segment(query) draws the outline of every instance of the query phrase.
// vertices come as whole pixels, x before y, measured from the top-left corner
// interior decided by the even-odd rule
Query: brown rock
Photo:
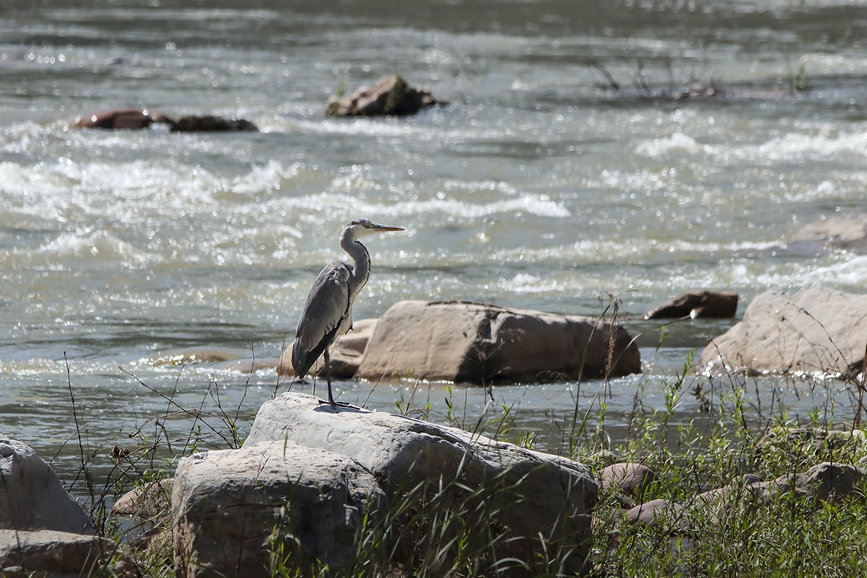
[[[351,331],[337,340],[330,352],[331,377],[335,379],[351,379],[356,373],[366,350],[368,343],[374,332],[378,319],[361,319],[353,322],[353,327]],[[285,348],[277,365],[277,374],[285,376],[293,376],[294,372],[291,361],[292,346],[290,345]],[[324,376],[324,358],[320,357],[309,372],[312,375]]]
[[[111,508],[110,515],[117,516],[127,516],[142,519],[153,519],[163,510],[167,510],[170,504],[173,478],[167,478],[162,480],[146,483],[128,492],[118,499]]]
[[[639,463],[617,463],[604,468],[600,476],[600,482],[603,489],[624,494],[641,499],[656,480],[656,474],[649,468]]]
[[[683,506],[665,499],[655,499],[630,509],[626,514],[628,524],[644,524],[653,526],[661,524],[672,525],[677,525],[679,522],[679,518],[683,510]]]
[[[867,295],[855,295],[827,289],[812,288],[799,291],[793,295],[776,291],[765,292],[754,299],[746,309],[742,321],[711,342],[701,354],[700,365],[712,371],[729,371],[786,373],[801,372],[834,372],[843,375],[863,360],[867,341]]]
[[[84,116],[76,122],[76,127],[81,128],[126,129],[142,129],[150,127],[154,123],[164,123],[169,121],[165,116],[158,113],[153,113],[145,109],[120,109],[95,112]]]
[[[228,119],[212,115],[197,116],[193,115],[187,115],[171,123],[171,132],[257,132],[258,128],[250,121],[245,119],[230,118]]]
[[[392,306],[379,320],[358,370],[358,376],[374,380],[390,375],[481,384],[495,382],[530,382],[577,379],[581,377],[621,376],[641,371],[639,351],[624,328],[592,318],[565,316],[526,310],[516,310],[464,302],[443,302],[403,301]]]
[[[412,115],[427,107],[445,103],[436,99],[426,89],[410,86],[400,75],[391,75],[379,79],[374,86],[363,86],[358,89],[347,98],[331,97],[326,106],[326,116],[343,116]]]
[[[647,313],[644,319],[677,318],[687,317],[696,318],[732,318],[736,315],[738,299],[738,295],[733,292],[696,291],[682,295],[662,305],[656,309]]]

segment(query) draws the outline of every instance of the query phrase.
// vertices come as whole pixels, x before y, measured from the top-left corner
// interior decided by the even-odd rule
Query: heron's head
[[[352,240],[379,232],[398,231],[405,230],[400,227],[387,226],[375,223],[365,218],[360,218],[352,221],[346,226],[342,234],[343,237],[348,237]]]

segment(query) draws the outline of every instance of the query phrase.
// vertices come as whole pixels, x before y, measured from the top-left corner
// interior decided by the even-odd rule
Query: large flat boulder
[[[598,488],[587,467],[571,460],[529,450],[456,429],[397,415],[350,408],[332,409],[311,396],[287,392],[261,407],[243,449],[272,444],[279,448],[296,444],[349,458],[374,477],[392,506],[398,497],[413,492],[418,496],[427,495],[419,488],[449,488],[452,483],[473,502],[464,515],[474,517],[466,522],[479,524],[479,513],[485,507],[496,507],[487,530],[498,532],[501,555],[534,563],[544,552],[568,552],[563,573],[583,571],[590,544],[590,512],[596,501]]]
[[[463,302],[402,301],[394,305],[379,319],[357,372],[357,376],[373,380],[388,376],[403,376],[425,379],[485,384],[493,382],[530,382],[578,379],[582,377],[619,376],[641,372],[640,351],[624,328],[595,318],[559,315]]]
[[[94,534],[94,527],[90,519],[81,507],[65,490],[53,470],[28,446],[22,442],[0,435],[0,499],[0,529],[19,530],[50,530],[79,534]]]
[[[282,545],[297,567],[304,568],[318,560],[335,571],[350,565],[355,550],[356,540],[368,504],[376,504],[381,494],[374,477],[350,458],[324,450],[300,446],[292,442],[265,442],[259,445],[247,443],[243,449],[202,452],[181,460],[177,468],[172,497],[176,576],[186,578],[226,576],[268,577],[269,552]]]
[[[828,289],[812,288],[802,290],[792,295],[777,291],[765,292],[754,299],[746,309],[742,321],[711,342],[700,355],[700,365],[712,371],[732,371],[786,373],[809,372],[830,372],[845,374],[860,370],[867,345],[867,295],[850,294]]]
[[[344,407],[335,410],[307,394],[287,393],[264,404],[242,449],[204,452],[179,461],[172,496],[176,576],[187,578],[233,575],[255,578],[268,576],[269,555],[283,545],[283,556],[302,573],[313,565],[327,565],[331,574],[351,573],[363,528],[387,528],[379,553],[397,566],[419,553],[419,523],[404,533],[405,525],[424,516],[445,516],[430,547],[442,555],[446,565],[454,549],[447,547],[452,534],[468,527],[493,535],[481,537],[497,549],[498,559],[519,559],[535,565],[557,551],[564,575],[584,571],[590,543],[589,513],[596,501],[597,487],[587,467],[573,461],[520,448],[466,432],[401,416]],[[410,499],[414,514],[395,514]],[[532,575],[522,569],[505,575]],[[468,538],[478,539],[477,531]]]

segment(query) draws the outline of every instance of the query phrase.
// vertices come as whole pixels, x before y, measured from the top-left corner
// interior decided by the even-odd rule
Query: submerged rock
[[[641,372],[639,350],[624,328],[595,318],[557,315],[535,311],[511,309],[465,302],[439,302],[403,301],[392,306],[379,320],[358,370],[358,377],[377,379],[390,375],[481,384],[496,382],[530,382],[577,379],[584,377],[620,376]]]
[[[175,121],[170,122],[170,132],[257,132],[258,128],[250,121],[245,119],[231,118],[227,118],[210,115],[199,116],[193,115],[188,115],[182,117]]]
[[[328,101],[326,107],[326,116],[343,117],[347,116],[412,115],[427,107],[445,103],[434,98],[428,90],[410,85],[399,75],[391,75],[379,79],[374,86],[361,86],[347,98],[331,97]]]
[[[860,254],[867,254],[867,214],[860,215],[834,216],[811,223],[800,230],[789,239],[789,246],[805,246],[829,249],[840,249],[854,252]]]
[[[570,553],[563,569],[566,574],[583,570],[589,550],[589,514],[596,501],[597,487],[587,467],[573,461],[528,450],[455,429],[392,414],[349,408],[333,409],[310,395],[287,393],[264,404],[242,449],[198,454],[180,461],[172,497],[176,523],[175,555],[177,575],[186,577],[219,575],[268,576],[266,565],[269,543],[294,549],[290,563],[307,563],[318,559],[336,573],[346,572],[351,565],[365,514],[368,532],[384,521],[388,511],[409,500],[420,515],[440,515],[444,506],[464,505],[452,511],[445,532],[432,548],[447,546],[452,532],[475,523],[498,538],[491,543],[501,556],[533,563],[558,549]],[[404,530],[408,518],[390,518],[384,543],[402,546],[380,552],[396,565],[412,557],[419,542]]]
[[[765,292],[754,299],[747,308],[741,321],[722,335],[715,338],[702,352],[699,364],[708,370],[716,372],[735,371],[752,373],[767,372],[784,374],[799,372],[829,372],[841,375],[850,375],[854,368],[860,369],[867,346],[867,295],[858,295],[820,288],[812,288],[799,291],[793,295],[777,291]]]
[[[733,292],[696,291],[682,295],[671,300],[645,315],[645,319],[676,318],[688,317],[695,318],[732,318],[736,315],[738,299],[738,295]]]
[[[187,115],[175,120],[163,114],[143,109],[121,109],[102,111],[86,115],[76,122],[76,128],[129,129],[145,129],[155,124],[164,124],[168,126],[171,132],[228,132],[245,131],[254,132],[259,130],[251,121],[245,119],[227,118],[211,115]]]

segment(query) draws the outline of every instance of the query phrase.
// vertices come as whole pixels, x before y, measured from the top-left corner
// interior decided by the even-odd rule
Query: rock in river
[[[858,214],[845,216],[834,216],[822,219],[809,224],[789,238],[789,246],[809,245],[827,249],[840,249],[861,254],[867,254],[867,214]]]
[[[330,98],[326,106],[326,116],[344,117],[349,116],[370,116],[391,115],[402,116],[415,114],[424,108],[445,103],[434,98],[428,90],[410,85],[399,75],[391,75],[379,79],[374,86],[363,86],[359,88],[348,97],[341,98],[335,97]]]
[[[792,295],[777,291],[765,292],[754,299],[746,309],[742,321],[711,342],[701,354],[700,365],[713,371],[726,371],[767,372],[783,374],[801,372],[830,372],[845,375],[859,372],[867,346],[867,295],[850,294],[829,289],[812,288],[802,290]]]
[[[581,377],[623,376],[641,371],[639,350],[625,329],[597,318],[566,316],[463,302],[402,301],[392,306],[379,320],[358,370],[359,377],[375,380],[390,375],[481,384],[496,382],[529,382],[577,379]]]
[[[734,318],[737,310],[738,294],[730,292],[694,291],[680,296],[664,304],[645,315],[645,319],[676,318],[688,317],[695,318]]]

